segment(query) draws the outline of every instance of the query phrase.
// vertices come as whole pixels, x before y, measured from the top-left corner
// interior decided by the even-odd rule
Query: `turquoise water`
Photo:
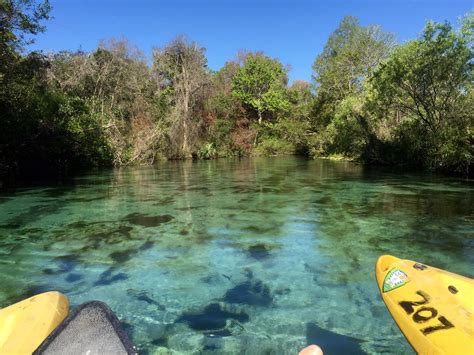
[[[327,353],[408,353],[413,352],[393,322],[379,296],[374,278],[374,264],[378,256],[385,253],[416,260],[473,277],[474,247],[474,188],[467,182],[424,175],[396,173],[374,168],[368,170],[352,163],[307,160],[290,157],[192,162],[169,162],[153,167],[118,169],[81,176],[66,184],[21,189],[0,195],[0,307],[39,292],[54,289],[65,292],[73,306],[92,299],[105,301],[123,321],[125,328],[142,353],[166,353],[170,351],[189,353],[295,354],[308,343],[319,343]]]

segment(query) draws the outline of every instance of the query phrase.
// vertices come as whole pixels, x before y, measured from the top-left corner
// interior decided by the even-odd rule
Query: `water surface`
[[[411,353],[410,348],[392,320],[379,296],[374,277],[374,264],[378,256],[386,253],[419,261],[473,277],[474,226],[473,189],[467,182],[430,176],[398,173],[341,162],[311,161],[292,157],[192,162],[167,162],[154,167],[117,169],[81,176],[66,184],[21,189],[0,195],[0,307],[34,294],[54,289],[65,293],[73,306],[92,299],[104,301],[116,312],[141,353],[167,353],[167,349],[190,353],[294,354],[308,343],[319,343],[327,353]]]

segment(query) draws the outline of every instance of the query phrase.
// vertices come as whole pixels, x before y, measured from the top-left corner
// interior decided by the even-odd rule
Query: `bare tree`
[[[163,90],[167,90],[171,96],[174,107],[171,117],[170,138],[175,148],[175,157],[190,157],[197,137],[197,133],[200,122],[193,116],[198,105],[199,93],[209,81],[209,73],[207,69],[207,60],[205,56],[205,49],[199,46],[197,43],[188,41],[185,37],[181,36],[173,40],[165,48],[156,48],[153,52],[153,68],[160,86]]]
[[[152,75],[144,54],[137,48],[131,45],[125,40],[112,39],[101,43],[97,49],[91,53],[79,52],[61,52],[50,57],[51,64],[48,76],[50,84],[63,91],[82,99],[87,102],[91,115],[99,121],[106,138],[114,153],[114,164],[119,165],[135,163],[152,163],[157,155],[161,141],[164,139],[164,127],[161,121],[163,114],[156,106],[155,100],[159,93],[159,89]]]

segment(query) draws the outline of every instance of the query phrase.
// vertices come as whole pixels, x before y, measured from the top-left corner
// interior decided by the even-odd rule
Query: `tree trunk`
[[[188,80],[187,72],[185,68],[183,68],[183,73],[184,85],[183,83],[184,90],[183,115],[182,120],[183,134],[182,153],[185,158],[189,158],[189,145],[188,141],[189,139],[188,134],[189,128],[188,124],[189,114],[190,90]]]
[[[183,118],[183,126],[182,124],[183,130],[183,135],[182,152],[185,158],[189,157],[188,156],[188,149],[189,151],[188,144],[188,129],[187,114],[186,112]]]

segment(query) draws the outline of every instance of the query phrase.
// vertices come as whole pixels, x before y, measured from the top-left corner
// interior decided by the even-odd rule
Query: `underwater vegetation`
[[[99,279],[92,285],[97,286],[102,286],[109,285],[116,282],[121,281],[127,280],[128,279],[128,275],[122,272],[117,272],[116,273],[117,269],[116,267],[111,267],[107,269],[107,270],[100,274]]]
[[[192,329],[199,331],[211,332],[218,331],[223,331],[227,324],[227,320],[235,320],[241,322],[241,323],[249,321],[249,315],[241,311],[237,311],[232,309],[228,310],[223,303],[211,303],[205,307],[202,311],[196,313],[188,312],[190,313],[185,313],[176,320],[177,323],[184,322]]]
[[[141,290],[129,289],[127,291],[127,295],[128,295],[136,299],[136,300],[144,302],[150,305],[156,306],[158,310],[158,311],[162,311],[166,310],[165,306],[164,306],[154,299],[154,296],[149,292],[145,290]]]
[[[129,214],[125,217],[125,220],[134,225],[139,225],[145,227],[155,227],[159,226],[164,223],[166,223],[174,219],[174,217],[170,215],[165,215],[151,216],[137,212]]]
[[[141,251],[144,251],[150,249],[155,245],[152,241],[148,241],[144,243],[141,246],[128,248],[124,250],[118,251],[113,252],[109,254],[109,257],[117,263],[123,263],[131,259],[132,258]]]
[[[251,246],[247,248],[248,255],[252,258],[257,260],[261,260],[269,258],[271,255],[266,245],[264,244],[256,244]]]
[[[225,293],[223,300],[228,303],[239,304],[243,304],[253,306],[269,306],[273,301],[273,296],[271,295],[269,287],[259,280],[248,280],[242,283],[241,283],[230,289]]]

